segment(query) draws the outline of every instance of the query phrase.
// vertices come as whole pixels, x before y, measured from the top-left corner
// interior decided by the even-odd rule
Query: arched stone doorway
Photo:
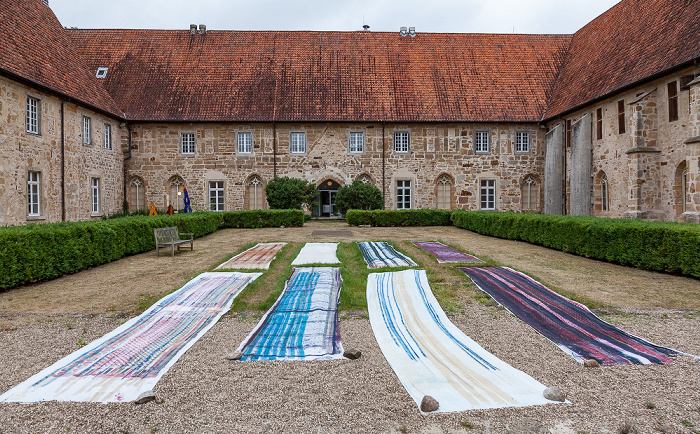
[[[318,203],[317,214],[319,217],[334,218],[340,217],[340,214],[335,203],[335,196],[340,187],[339,183],[332,179],[328,179],[321,182],[318,186]]]

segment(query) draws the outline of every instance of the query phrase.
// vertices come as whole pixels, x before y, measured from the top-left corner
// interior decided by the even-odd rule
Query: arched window
[[[609,189],[607,177],[605,174],[603,174],[600,181],[601,203],[601,211],[605,212],[609,210]]]
[[[172,204],[174,212],[178,212],[184,208],[184,193],[181,188],[185,187],[184,181],[178,176],[171,178],[169,190],[170,198],[170,203]]]
[[[372,184],[371,177],[367,174],[361,174],[357,179],[357,180],[371,185]]]
[[[681,214],[687,211],[688,188],[687,183],[687,165],[685,161],[683,161],[676,168],[674,184],[674,190],[673,194],[674,198],[674,209],[677,217],[680,217]]]
[[[437,202],[436,200],[437,209],[442,209],[446,210],[451,209],[451,192],[452,182],[451,178],[447,175],[443,175],[438,178],[436,188]]]
[[[129,185],[130,195],[130,211],[132,212],[145,209],[145,188],[144,183],[142,179],[138,177],[134,177],[131,181]]]
[[[247,184],[247,194],[248,198],[247,205],[249,210],[264,209],[264,195],[262,179],[257,175],[250,178]]]
[[[538,188],[537,181],[532,175],[528,175],[523,181],[521,189],[522,201],[522,212],[537,212],[537,204]]]

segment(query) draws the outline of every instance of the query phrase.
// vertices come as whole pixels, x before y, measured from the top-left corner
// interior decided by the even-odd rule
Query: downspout
[[[383,122],[382,125],[382,195],[384,202],[384,208],[386,208],[385,189],[385,122]]]
[[[277,178],[277,150],[276,131],[276,123],[277,122],[273,121],[273,179]]]
[[[562,193],[563,197],[562,204],[562,215],[567,215],[567,155],[569,143],[568,142],[568,129],[567,120],[560,117],[563,121],[563,141],[562,139],[564,149],[563,152],[563,184]]]
[[[62,221],[66,222],[66,211],[65,188],[65,135],[64,114],[64,110],[65,102],[61,101],[60,117],[61,121],[61,217]]]
[[[128,174],[127,161],[131,160],[132,133],[130,124],[127,121],[126,125],[127,129],[127,153],[124,158],[124,163],[123,165],[124,171],[123,184],[124,182],[123,197],[123,203],[127,202],[128,194]]]

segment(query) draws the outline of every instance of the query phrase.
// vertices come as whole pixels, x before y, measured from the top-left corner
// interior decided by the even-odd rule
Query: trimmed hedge
[[[369,225],[379,227],[406,226],[451,226],[452,224],[450,217],[453,211],[447,210],[417,209],[413,210],[348,210],[346,217],[348,224],[357,226],[362,225]]]
[[[700,225],[669,222],[653,222],[638,220],[532,214],[522,214],[507,212],[455,211],[452,215],[452,220],[455,226],[485,235],[514,240],[519,240],[583,256],[637,268],[672,273],[678,273],[700,278]]]
[[[303,226],[304,215],[302,210],[265,210],[261,211],[206,212],[170,215],[124,217],[98,221],[52,223],[0,228],[0,290],[15,287],[27,283],[51,279],[116,260],[124,256],[137,254],[155,249],[154,228],[177,226],[180,232],[194,233],[196,238],[212,233],[221,228]]]
[[[238,211],[223,212],[223,221],[222,228],[252,228],[275,227],[285,226],[286,227],[301,227],[304,223],[304,211],[297,209],[291,209],[287,210],[260,210]]]

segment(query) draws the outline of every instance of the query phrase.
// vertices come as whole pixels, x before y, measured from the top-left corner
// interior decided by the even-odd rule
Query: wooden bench
[[[190,249],[193,250],[193,233],[179,233],[177,227],[168,227],[164,228],[154,228],[154,233],[156,245],[156,252],[158,257],[160,248],[170,246],[171,250],[171,256],[175,256],[174,255],[176,245],[179,251],[181,245],[189,243],[190,245]],[[180,238],[183,236],[189,236],[189,238]]]

